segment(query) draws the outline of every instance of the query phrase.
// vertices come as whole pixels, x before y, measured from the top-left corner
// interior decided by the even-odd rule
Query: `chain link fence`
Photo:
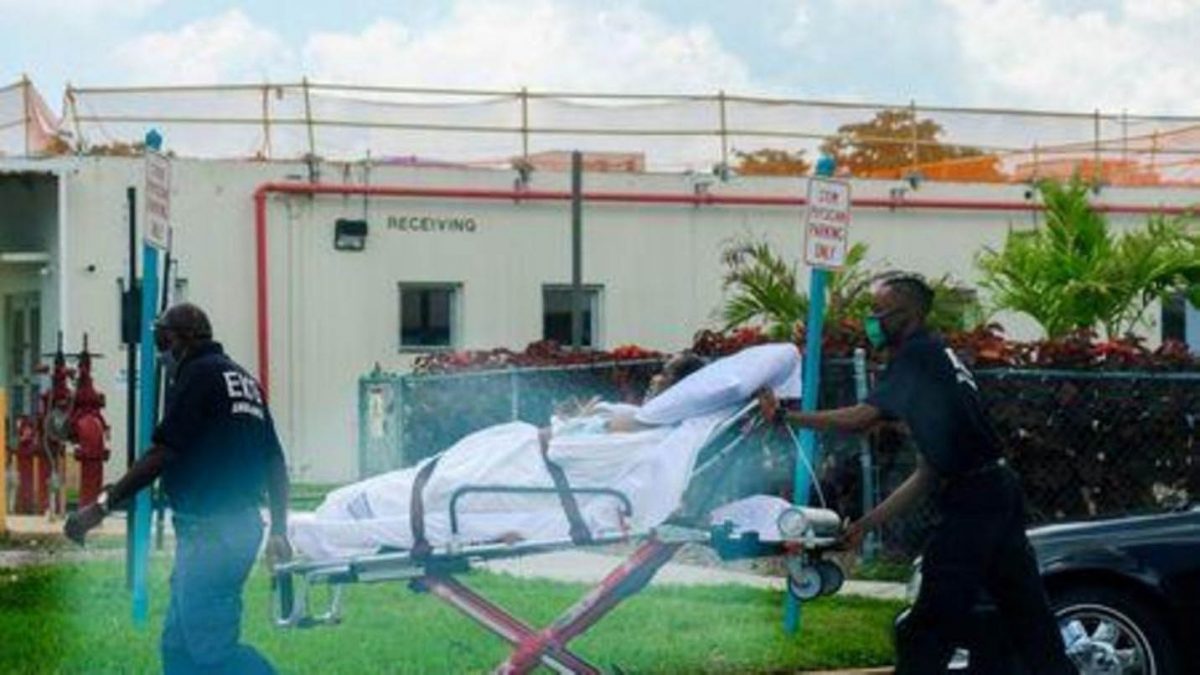
[[[493,425],[516,421],[546,426],[556,406],[572,400],[585,401],[595,396],[609,402],[639,402],[652,376],[661,369],[662,360],[648,359],[554,367],[512,368],[504,370],[445,374],[395,375],[378,371],[359,379],[359,473],[363,477],[411,465],[450,446],[468,434]]]
[[[982,400],[1005,446],[1006,458],[1021,478],[1027,500],[1027,513],[1031,524],[1152,511],[1172,507],[1200,496],[1200,373],[992,369],[975,372]],[[822,482],[832,505],[853,518],[897,488],[915,467],[916,450],[909,439],[893,431],[885,431],[863,440],[828,434],[823,437]],[[918,549],[935,521],[936,511],[928,503],[908,517],[885,528],[880,545],[884,556],[906,557]],[[836,361],[825,366],[822,408],[855,402],[853,366]],[[869,442],[869,457],[864,454],[863,442]],[[880,371],[872,367],[872,380]]]
[[[994,369],[975,372],[983,401],[1005,446],[1006,456],[1023,481],[1031,524],[1164,509],[1200,494],[1200,373]],[[545,426],[556,405],[573,398],[637,402],[661,361],[646,361],[454,374],[397,376],[375,373],[360,380],[360,467],[364,476],[408,465],[445,448],[467,434],[487,426],[517,420]],[[822,433],[816,465],[820,488],[811,497],[855,519],[900,485],[916,466],[916,450],[908,438],[896,431],[886,430],[868,436]],[[777,429],[753,435],[724,469],[693,490],[716,504],[758,492],[791,498],[796,449],[793,437]],[[881,368],[851,359],[829,359],[823,367],[821,408],[849,405],[862,400]],[[931,502],[886,528],[867,551],[888,558],[904,558],[917,551],[937,518]]]

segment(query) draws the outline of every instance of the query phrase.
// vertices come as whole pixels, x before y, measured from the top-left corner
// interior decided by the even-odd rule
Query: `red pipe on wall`
[[[265,397],[269,392],[269,326],[266,199],[268,194],[341,195],[361,195],[382,197],[474,200],[570,202],[570,191],[510,189],[439,188],[281,182],[266,182],[254,191],[256,255],[257,334],[260,383]],[[585,202],[664,205],[754,207],[801,207],[807,204],[805,197],[787,197],[764,195],[721,195],[704,192],[674,194],[662,193],[606,192],[584,192]],[[857,208],[981,211],[1040,211],[1045,208],[1037,202],[1022,201],[944,199],[918,199],[905,197],[901,199],[866,198],[852,200],[852,206]],[[1093,206],[1099,212],[1125,214],[1155,214],[1180,215],[1200,212],[1200,207],[1152,206],[1133,204],[1097,204]]]

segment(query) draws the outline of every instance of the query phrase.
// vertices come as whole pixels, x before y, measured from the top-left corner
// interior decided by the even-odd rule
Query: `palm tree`
[[[1146,228],[1118,236],[1110,230],[1107,218],[1090,205],[1088,185],[1076,178],[1064,185],[1049,180],[1038,185],[1045,209],[1045,225],[1031,230],[1010,230],[1002,249],[986,249],[976,259],[983,276],[982,285],[990,290],[995,308],[1023,313],[1034,319],[1051,338],[1074,331],[1102,328],[1110,339],[1123,335],[1144,322],[1146,310],[1155,301],[1173,293],[1184,292],[1194,301],[1200,300],[1200,238],[1191,232],[1187,218],[1150,217]]]
[[[809,304],[809,294],[798,290],[796,265],[787,262],[762,241],[738,241],[730,245],[721,257],[727,269],[724,279],[724,287],[732,292],[720,312],[726,330],[754,322],[761,323],[770,339],[785,340],[795,335],[796,327],[806,321]],[[831,324],[862,320],[870,311],[872,285],[878,275],[864,264],[868,246],[860,242],[851,246],[843,269],[829,274],[826,286],[826,321]],[[957,330],[971,327],[983,318],[974,293],[944,276],[930,283],[936,293],[929,323],[936,330]]]

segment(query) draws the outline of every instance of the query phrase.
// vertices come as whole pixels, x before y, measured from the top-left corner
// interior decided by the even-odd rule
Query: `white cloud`
[[[954,11],[956,38],[964,58],[964,66],[973,78],[976,103],[1088,110],[1095,108],[1111,111],[1127,109],[1131,112],[1193,114],[1200,110],[1200,70],[1195,67],[1196,36],[1200,34],[1200,3],[1177,0],[1155,0],[1155,8],[1132,8],[1145,0],[1127,1],[1123,11],[1117,14],[1091,9],[1069,13],[1056,12],[1046,0],[943,0]],[[1167,30],[1159,20],[1169,16],[1172,26]]]
[[[1194,15],[1200,8],[1195,0],[1124,0],[1122,7],[1123,15],[1135,20],[1158,23],[1168,23]]]
[[[380,18],[359,33],[319,33],[311,35],[304,49],[307,70],[317,79],[343,82],[451,87],[485,87],[615,91],[666,92],[709,92],[720,88],[747,91],[750,76],[744,64],[720,44],[710,28],[699,26],[674,26],[633,4],[621,4],[600,10],[558,0],[539,0],[521,4],[491,0],[457,0],[447,21],[419,34],[395,21]]]
[[[116,64],[126,80],[132,82],[166,84],[256,82],[262,81],[289,69],[294,60],[292,52],[280,36],[268,29],[256,25],[240,10],[234,9],[216,16],[199,20],[173,31],[144,34],[119,47],[114,54]]]
[[[18,18],[22,16],[43,17],[53,17],[58,21],[78,22],[117,18],[125,18],[142,16],[155,7],[162,4],[163,0],[45,0],[41,1],[17,0],[0,0],[0,11],[8,18]]]
[[[809,36],[812,20],[807,6],[803,4],[797,4],[793,10],[791,20],[780,30],[779,41],[782,46],[789,48],[800,47]]]

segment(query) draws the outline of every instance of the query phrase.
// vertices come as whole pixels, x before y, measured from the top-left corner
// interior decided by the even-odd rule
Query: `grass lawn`
[[[900,604],[856,598],[831,598],[804,605],[802,634],[788,637],[780,627],[781,597],[775,592],[739,587],[703,588],[651,588],[627,602],[572,645],[579,653],[607,669],[617,667],[629,673],[696,672],[758,673],[886,664],[891,660],[890,623]],[[131,624],[122,563],[118,560],[0,570],[0,673],[138,673],[159,671],[157,641],[166,602],[170,558],[157,554],[152,558],[151,617],[148,629],[137,629]],[[350,586],[346,591],[346,618],[341,626],[306,630],[277,631],[268,624],[268,580],[257,568],[247,587],[242,633],[285,673],[440,673],[487,672],[508,652],[504,644],[431,596],[414,594],[398,583]],[[468,583],[535,624],[549,621],[583,592],[583,586],[474,573]]]

